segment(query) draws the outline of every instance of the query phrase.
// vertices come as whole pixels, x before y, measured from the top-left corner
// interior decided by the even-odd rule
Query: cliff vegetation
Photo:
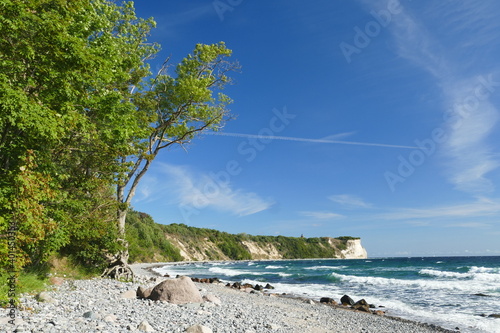
[[[127,241],[129,242],[130,262],[151,262],[192,260],[196,261],[213,260],[237,260],[270,259],[335,258],[345,258],[344,254],[351,242],[360,238],[345,236],[336,238],[326,237],[305,238],[301,237],[269,236],[250,235],[245,233],[233,234],[212,229],[191,227],[184,224],[171,224],[167,225],[157,224],[148,214],[132,211],[127,217]]]

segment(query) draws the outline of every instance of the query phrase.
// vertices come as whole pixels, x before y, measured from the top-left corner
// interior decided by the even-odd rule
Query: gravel
[[[339,332],[393,332],[410,333],[451,332],[435,326],[389,317],[347,310],[300,299],[272,295],[259,292],[249,293],[229,288],[219,284],[196,284],[202,295],[212,295],[221,301],[180,305],[133,298],[127,298],[127,291],[136,290],[138,286],[154,286],[165,278],[155,276],[148,268],[152,265],[133,266],[134,273],[139,276],[136,282],[122,282],[106,279],[78,280],[67,280],[60,286],[46,293],[47,301],[39,302],[35,296],[25,295],[21,297],[23,309],[17,313],[15,325],[8,324],[7,309],[0,309],[0,332],[90,332],[186,332],[188,328],[197,325],[205,326],[208,332],[246,333],[257,332],[298,332],[302,333]]]

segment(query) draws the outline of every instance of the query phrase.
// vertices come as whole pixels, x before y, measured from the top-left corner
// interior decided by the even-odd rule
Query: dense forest
[[[232,81],[227,74],[238,69],[238,65],[228,60],[232,52],[222,42],[210,45],[193,45],[194,51],[177,64],[159,60],[163,65],[158,73],[151,73],[150,64],[161,47],[147,38],[155,25],[154,19],[137,18],[133,3],[102,0],[74,0],[70,1],[48,0],[6,0],[0,2],[0,283],[19,287],[23,272],[44,270],[50,258],[57,256],[70,256],[76,264],[99,271],[114,261],[119,266],[127,268],[128,245],[125,239],[126,217],[137,185],[157,155],[167,148],[188,143],[204,131],[218,131],[229,117],[230,98],[220,91]]]
[[[201,253],[203,260],[239,260],[262,259],[253,257],[246,243],[250,242],[261,248],[273,248],[278,256],[283,259],[316,258],[337,258],[340,250],[346,249],[347,240],[360,239],[355,237],[345,236],[336,238],[322,237],[307,238],[303,237],[268,236],[242,234],[232,234],[212,229],[198,228],[176,223],[165,225],[155,223],[151,216],[145,213],[131,211],[127,217],[127,240],[130,244],[129,249],[131,262],[149,262],[174,261],[187,260],[181,254],[179,248],[168,239],[174,239],[182,244],[186,251],[193,253]]]

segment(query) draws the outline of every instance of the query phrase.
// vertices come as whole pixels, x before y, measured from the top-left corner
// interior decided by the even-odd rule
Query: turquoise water
[[[321,297],[332,297],[338,301],[345,293],[355,300],[363,298],[372,304],[384,306],[388,314],[418,321],[436,324],[449,329],[460,328],[460,332],[500,332],[500,319],[482,317],[481,314],[500,314],[500,257],[434,257],[412,258],[385,258],[350,260],[325,259],[321,260],[292,260],[225,262],[174,264],[157,269],[162,274],[167,273],[171,275],[188,275],[194,277],[217,277],[224,281],[238,281],[263,284],[269,283],[276,287],[275,292],[292,294],[317,300]]]

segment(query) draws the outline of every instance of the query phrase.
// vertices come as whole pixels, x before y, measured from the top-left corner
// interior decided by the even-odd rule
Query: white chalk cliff
[[[165,234],[165,236],[173,246],[177,248],[185,261],[196,261],[217,260],[232,260],[208,237],[201,238],[194,242],[189,239],[183,239],[182,236],[174,234]],[[362,259],[367,258],[367,252],[361,244],[361,239],[352,239],[344,240],[328,237],[328,245],[318,243],[318,247],[327,248],[329,246],[334,249],[335,255],[333,258],[344,259]],[[279,242],[257,242],[250,240],[245,240],[240,242],[248,252],[252,260],[267,260],[286,259],[283,253],[278,250]]]
[[[341,258],[344,259],[363,259],[367,258],[367,252],[365,248],[361,245],[361,239],[356,239],[352,240],[348,240],[346,246],[348,247],[344,250],[341,250]]]

